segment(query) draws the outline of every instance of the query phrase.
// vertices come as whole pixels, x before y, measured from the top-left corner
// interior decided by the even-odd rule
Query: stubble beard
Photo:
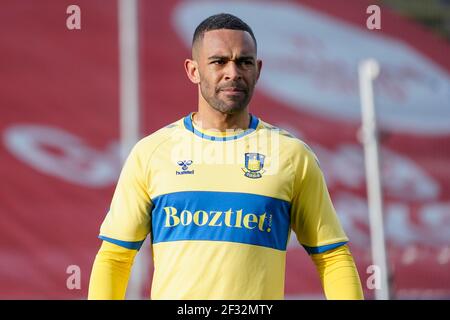
[[[203,97],[212,108],[222,113],[227,114],[233,114],[238,113],[246,108],[249,104],[253,89],[248,87],[242,96],[237,96],[235,97],[231,96],[225,99],[220,97],[219,95],[223,94],[221,90],[216,88],[212,89],[210,87],[208,84],[200,85],[200,90]],[[214,94],[209,94],[212,90]]]

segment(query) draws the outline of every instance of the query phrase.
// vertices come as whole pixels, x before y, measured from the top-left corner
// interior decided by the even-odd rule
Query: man
[[[138,142],[131,152],[122,170],[109,211],[101,227],[100,237],[104,241],[94,263],[89,290],[89,299],[123,299],[134,257],[147,235],[151,237],[154,266],[152,299],[283,299],[284,289],[286,249],[291,229],[310,255],[317,267],[326,297],[330,299],[363,299],[360,280],[347,244],[348,239],[341,227],[330,199],[322,173],[314,154],[303,142],[249,114],[248,107],[263,64],[257,57],[256,39],[250,27],[237,17],[227,14],[218,14],[205,19],[195,30],[192,46],[192,58],[185,61],[186,76],[198,87],[199,96],[198,111],[154,133]]]

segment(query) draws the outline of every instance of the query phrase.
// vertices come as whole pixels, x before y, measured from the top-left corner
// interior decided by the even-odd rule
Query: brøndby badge
[[[261,154],[257,153],[245,153],[245,168],[241,168],[245,172],[245,176],[252,179],[261,178],[263,173],[265,172],[263,169],[265,156]]]

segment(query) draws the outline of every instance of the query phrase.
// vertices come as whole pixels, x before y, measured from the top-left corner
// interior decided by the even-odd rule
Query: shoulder
[[[312,149],[306,142],[296,137],[288,131],[280,128],[264,121],[260,120],[260,129],[269,133],[274,136],[273,138],[279,139],[280,148],[286,150],[290,152],[294,155],[300,155],[311,156],[317,158]]]
[[[178,120],[144,137],[137,142],[133,147],[130,153],[129,157],[135,159],[143,164],[148,163],[152,156],[159,147],[170,141],[171,141],[172,137],[181,131],[182,120]]]
[[[182,120],[178,120],[144,137],[137,142],[132,150],[141,155],[149,155],[155,151],[158,147],[171,139],[175,135],[180,132],[182,124]]]

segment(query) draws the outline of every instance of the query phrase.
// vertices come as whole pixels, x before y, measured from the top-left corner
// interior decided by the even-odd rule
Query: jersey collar
[[[209,134],[200,130],[196,128],[192,121],[192,117],[193,113],[188,114],[183,120],[185,128],[201,138],[213,141],[224,141],[235,140],[247,135],[253,132],[257,127],[259,123],[259,119],[251,114],[250,115],[250,121],[249,128],[241,132],[234,134],[223,136],[217,136]]]

